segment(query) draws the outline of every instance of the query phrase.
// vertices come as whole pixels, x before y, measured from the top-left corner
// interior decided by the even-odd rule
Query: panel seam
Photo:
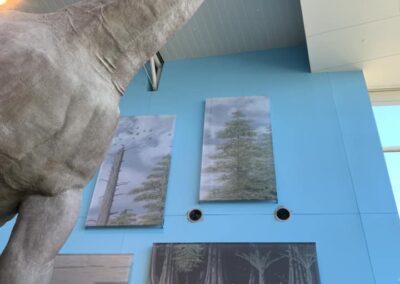
[[[391,16],[385,17],[378,19],[367,21],[342,27],[330,29],[325,31],[315,33],[307,35],[307,36],[305,37],[310,38],[318,36],[323,35],[330,33],[344,30],[362,26],[374,23],[384,22],[384,21],[397,18],[398,17],[400,17],[400,14],[396,14]]]
[[[358,199],[358,195],[356,191],[354,180],[350,165],[350,161],[344,135],[342,124],[339,113],[338,108],[337,102],[335,98],[335,88],[332,81],[331,74],[327,74],[329,82],[331,89],[331,95],[334,105],[335,113],[337,118],[338,124],[340,131],[341,140],[346,160],[346,167],[350,177],[353,193],[355,197],[355,201],[360,221],[360,225],[363,233],[366,249],[368,255],[369,261],[374,283],[377,284],[375,272],[372,262],[370,250],[368,242],[365,228],[364,223],[360,209]]]

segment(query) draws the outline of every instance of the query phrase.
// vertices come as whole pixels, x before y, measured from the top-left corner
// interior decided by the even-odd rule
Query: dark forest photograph
[[[317,262],[316,245],[312,243],[162,243],[153,245],[150,274],[148,284],[320,284],[319,272]]]
[[[230,201],[253,200],[277,200],[272,141],[272,133],[270,115],[270,106],[268,97],[247,97],[215,98],[206,100],[204,125],[202,163],[200,189],[200,201]]]

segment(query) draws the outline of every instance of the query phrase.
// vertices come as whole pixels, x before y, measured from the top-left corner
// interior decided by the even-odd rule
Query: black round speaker
[[[291,214],[289,210],[288,209],[283,207],[280,207],[275,210],[275,217],[280,221],[286,221],[290,218]]]
[[[203,215],[202,211],[199,209],[193,209],[191,210],[187,213],[188,219],[190,222],[197,222],[201,220]]]

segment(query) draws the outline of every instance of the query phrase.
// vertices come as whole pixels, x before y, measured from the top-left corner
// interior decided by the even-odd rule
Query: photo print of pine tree
[[[55,260],[53,276],[52,277],[51,284],[99,284],[103,283],[118,284],[128,284],[130,271],[132,262],[132,255],[126,254],[109,254],[105,255],[93,254],[62,254],[57,256]]]
[[[206,100],[203,140],[203,147],[200,192],[200,201],[225,201],[266,200],[277,201],[272,141],[272,135],[269,106],[269,99],[265,97],[254,97],[247,97],[214,98]]]
[[[151,267],[148,284],[265,284],[320,284],[319,272],[317,262],[316,247],[314,243],[202,243],[186,243],[153,244]]]
[[[86,227],[123,226],[163,226],[165,199],[167,189],[173,137],[175,122],[175,116],[132,116],[130,117],[121,117],[111,144],[99,171],[98,176],[86,222]]]

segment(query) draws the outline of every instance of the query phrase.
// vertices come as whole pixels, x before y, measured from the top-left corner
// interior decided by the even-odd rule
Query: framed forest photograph
[[[314,243],[185,243],[166,243],[162,244],[153,244],[151,266],[148,284],[266,284],[320,284],[320,280],[317,260],[316,247]]]
[[[132,116],[130,117],[121,117],[120,121],[99,172],[92,198],[86,222],[86,227],[123,226],[163,226],[165,199],[167,189],[175,121],[175,116]]]
[[[129,275],[132,263],[132,255],[128,254],[61,254],[56,257],[51,284],[98,284],[102,283],[119,284],[128,284],[129,280]]]
[[[204,124],[200,192],[199,201],[231,201],[264,200],[277,201],[277,196],[272,141],[272,132],[270,114],[270,106],[268,97],[259,96],[247,97],[214,98],[206,100]]]

